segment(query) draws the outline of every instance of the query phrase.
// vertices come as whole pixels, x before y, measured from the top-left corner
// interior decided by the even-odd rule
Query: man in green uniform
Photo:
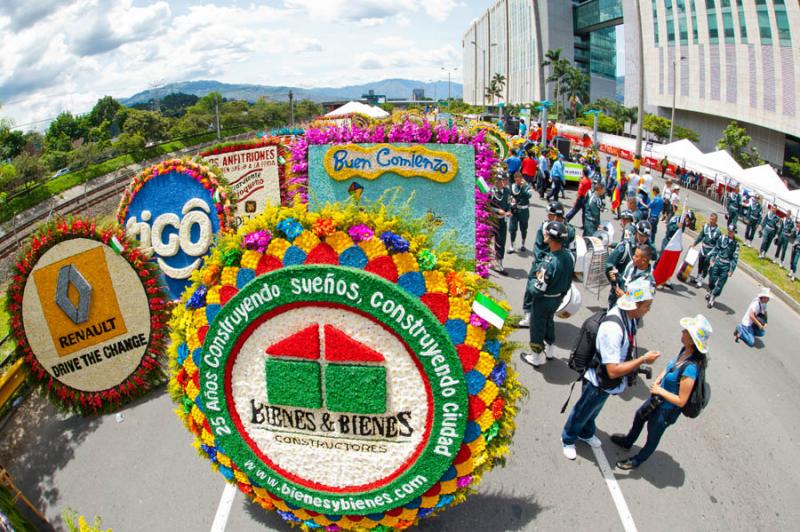
[[[727,224],[736,227],[741,206],[741,196],[739,193],[739,188],[738,186],[728,193],[727,200]]]
[[[721,235],[721,231],[717,225],[717,213],[712,213],[709,219],[709,223],[705,224],[699,233],[694,243],[695,247],[700,244],[698,263],[698,273],[694,278],[697,288],[702,288],[702,282],[708,271],[710,264],[710,254],[712,251]]]
[[[546,241],[545,237],[547,225],[554,220],[563,223],[567,229],[567,238],[562,246],[573,254],[573,261],[575,257],[573,250],[575,237],[575,230],[572,225],[564,221],[564,210],[563,205],[559,202],[555,201],[550,203],[548,207],[547,219],[542,224],[540,230],[538,230],[533,250],[533,261],[528,276],[528,283],[535,279],[540,265],[542,261],[549,252],[549,246]],[[530,323],[531,306],[532,302],[529,294],[526,290],[523,305],[524,317],[518,324],[519,327],[528,327]]]
[[[531,353],[521,353],[522,360],[534,366],[539,366],[554,357],[555,332],[554,327],[554,315],[570,288],[574,269],[574,258],[563,246],[568,236],[567,226],[561,222],[555,221],[547,224],[545,238],[549,247],[549,252],[541,263],[535,277],[527,284],[526,291],[531,294],[532,306],[532,321],[530,329],[530,343]]]
[[[792,246],[792,250],[790,262],[790,270],[789,275],[791,281],[794,281],[797,269],[798,263],[800,259],[800,219],[796,221],[795,232],[796,236]]]
[[[775,212],[775,204],[769,204],[767,215],[765,215],[761,226],[762,242],[760,250],[759,258],[764,258],[770,247],[774,239],[782,230],[783,225],[781,220]]]
[[[794,241],[797,235],[796,233],[795,224],[791,219],[788,213],[783,222],[782,229],[778,235],[776,252],[775,255],[776,262],[784,268],[783,264],[790,241]]]
[[[634,220],[634,215],[630,210],[625,210],[620,213],[621,231],[620,243],[625,240],[633,241],[636,231]]]
[[[511,242],[508,252],[511,254],[516,253],[515,246],[517,231],[519,229],[522,239],[522,243],[519,251],[526,251],[525,244],[528,231],[530,199],[532,195],[532,188],[524,179],[521,173],[517,172],[514,176],[514,182],[511,186],[511,203],[510,236]]]
[[[708,308],[713,308],[716,299],[721,293],[726,283],[728,278],[732,276],[738,263],[739,251],[739,244],[736,240],[736,231],[737,227],[733,224],[729,224],[727,234],[720,237],[710,255],[712,265],[710,270],[708,291],[705,297],[708,303]]]
[[[650,227],[649,222],[641,221],[634,225],[632,224],[634,228],[633,238],[622,238],[609,255],[606,261],[605,268],[606,276],[613,288],[616,281],[612,273],[619,274],[624,271],[633,258],[636,247],[642,245],[649,243],[650,235]]]
[[[756,195],[755,197],[751,198],[747,207],[745,216],[746,218],[745,244],[748,247],[752,247],[752,242],[756,234],[757,227],[762,222],[762,206],[760,196]]]
[[[507,222],[508,218],[511,214],[510,191],[505,174],[501,174],[496,185],[491,187],[490,194],[490,206],[496,218],[494,238],[494,244],[496,264],[495,270],[502,275],[506,274],[503,264],[507,230]]]
[[[662,241],[661,246],[661,253],[665,249],[667,245],[674,235],[678,230],[680,226],[680,220],[681,216],[679,214],[675,214],[668,219],[666,226],[666,233]]]
[[[651,284],[653,289],[655,289],[655,281],[652,274],[652,264],[653,248],[647,243],[637,245],[634,251],[632,259],[628,262],[624,269],[619,271],[613,270],[607,274],[611,283],[611,288],[608,299],[608,309],[613,308],[617,301],[625,292],[630,283],[638,279],[647,279]]]
[[[589,237],[593,236],[599,228],[601,213],[604,209],[604,196],[605,188],[603,184],[599,182],[594,184],[594,189],[590,194],[584,209],[584,218],[583,237]]]

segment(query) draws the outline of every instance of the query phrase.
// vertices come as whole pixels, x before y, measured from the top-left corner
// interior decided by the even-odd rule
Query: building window
[[[673,4],[672,0],[665,0],[666,23],[667,31],[667,37],[668,45],[674,45],[675,39],[674,15],[673,8]]]
[[[659,45],[659,38],[658,17],[657,4],[656,0],[652,0],[653,25],[654,44],[657,48]]]
[[[740,41],[745,44],[748,43],[747,30],[744,9],[743,5],[742,0],[734,0],[734,4],[737,6],[738,14],[739,25],[740,35]]]
[[[718,44],[719,38],[718,24],[715,0],[706,0],[707,20],[708,24],[709,42],[712,44]]]
[[[685,0],[676,0],[675,5],[677,9],[677,14],[679,26],[679,41],[682,46],[688,44],[688,27],[687,20],[688,14],[686,13],[686,9]]]
[[[784,0],[775,0],[774,5],[776,21],[780,46],[785,47],[791,47],[790,27],[785,5]]]
[[[772,45],[772,33],[770,24],[770,20],[768,8],[766,4],[766,0],[756,0],[756,6],[761,44],[764,45]]]
[[[724,35],[726,44],[733,44],[736,42],[735,37],[734,25],[733,16],[729,9],[722,12]]]
[[[696,13],[695,0],[689,0],[689,5],[691,13],[692,37],[693,44],[698,44],[698,29]]]

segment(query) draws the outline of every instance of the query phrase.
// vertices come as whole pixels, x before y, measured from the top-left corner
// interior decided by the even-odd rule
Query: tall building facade
[[[539,59],[548,50],[560,48],[563,56],[590,75],[590,98],[615,98],[629,106],[638,105],[640,70],[644,73],[646,111],[669,117],[675,100],[676,124],[699,132],[699,148],[711,152],[725,127],[732,119],[745,126],[764,159],[778,165],[793,155],[800,156],[800,32],[800,2],[793,0],[494,0],[465,32],[463,42],[464,101],[478,105],[494,103],[484,95],[492,77],[499,72],[508,80],[503,100],[513,104],[554,97],[552,84],[542,83],[550,69],[541,69]],[[640,24],[637,2],[642,13]]]

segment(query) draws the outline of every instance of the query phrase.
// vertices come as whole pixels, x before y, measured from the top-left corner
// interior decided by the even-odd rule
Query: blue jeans
[[[766,332],[754,325],[746,326],[740,324],[736,326],[736,330],[741,340],[750,347],[754,346],[756,337],[763,337]]]
[[[547,199],[551,201],[557,201],[562,190],[563,184],[560,177],[555,179],[555,176],[552,180],[552,190],[550,194]]]
[[[596,428],[595,421],[609,395],[608,393],[600,388],[595,386],[585,378],[582,382],[582,394],[572,410],[562,431],[562,443],[569,445],[574,444],[577,438],[588,439],[595,435]]]
[[[680,409],[663,404],[649,415],[646,419],[642,417],[641,412],[649,407],[650,399],[648,398],[635,414],[632,426],[625,438],[626,447],[632,446],[638,438],[646,422],[647,426],[647,436],[645,445],[641,449],[638,454],[630,459],[637,467],[651,456],[656,449],[667,427],[675,423],[680,414]]]

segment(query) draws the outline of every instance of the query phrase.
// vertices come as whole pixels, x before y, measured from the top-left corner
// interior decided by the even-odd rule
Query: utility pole
[[[441,70],[446,71],[447,71],[448,75],[448,102],[451,98],[451,72],[459,70],[458,69],[458,67],[454,67],[450,68],[441,67]]]
[[[215,97],[215,105],[216,127],[216,133],[218,141],[221,138],[220,131],[219,106],[219,101],[218,97]]]
[[[682,56],[678,59],[673,59],[673,74],[672,101],[671,122],[670,126],[669,143],[673,143],[673,137],[675,118],[676,103],[677,83],[677,62],[682,61],[686,58]]]
[[[293,92],[290,90],[288,94],[289,101],[290,107],[290,124],[293,129],[294,126],[294,120],[293,99]]]
[[[598,110],[590,110],[586,112],[585,111],[584,115],[593,115],[593,141],[594,149],[598,149],[598,116],[601,112]]]
[[[511,27],[509,15],[509,6],[510,2],[506,0],[505,5],[505,50],[506,66],[505,103],[508,104],[510,97],[510,75],[511,71],[510,50],[510,27]],[[522,103],[521,98],[519,103]]]
[[[549,100],[544,100],[540,102],[541,106],[541,116],[540,121],[542,134],[541,135],[541,152],[543,153],[546,148],[547,142],[547,110],[552,104]]]
[[[639,40],[639,70],[638,74],[639,80],[639,101],[637,119],[638,126],[636,139],[634,161],[634,171],[638,172],[641,166],[642,156],[642,141],[644,114],[644,101],[645,97],[644,88],[644,52],[643,41],[642,20],[640,0],[636,0],[636,5]]]
[[[542,101],[546,99],[544,73],[544,67],[542,67],[543,59],[541,27],[540,18],[539,5],[539,1],[533,1],[533,10],[536,35],[536,55],[537,75],[538,95],[537,100]]]

